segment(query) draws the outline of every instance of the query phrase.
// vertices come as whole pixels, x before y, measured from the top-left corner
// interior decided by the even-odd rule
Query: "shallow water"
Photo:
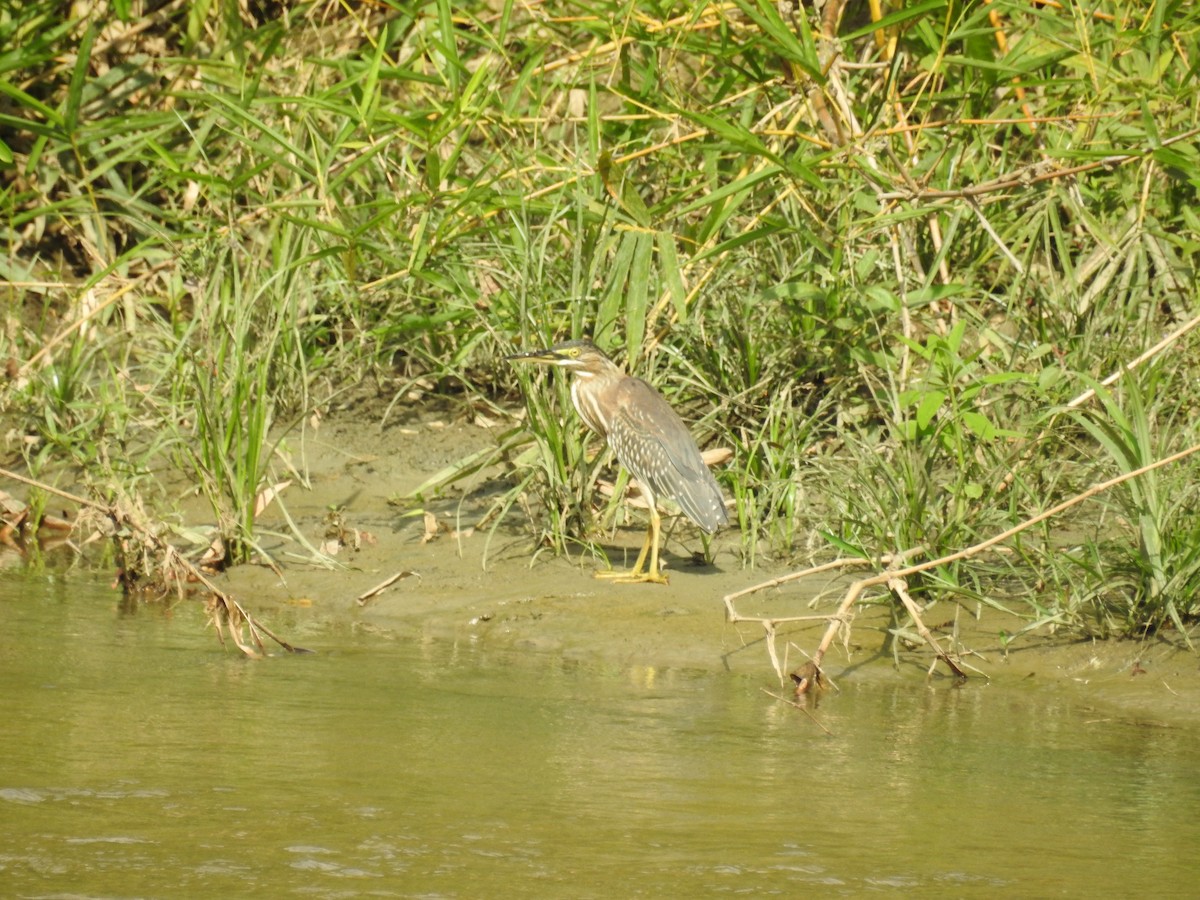
[[[405,642],[347,619],[323,620],[301,611],[271,626],[320,652],[253,662],[220,650],[196,604],[127,610],[104,585],[83,580],[11,577],[0,585],[0,894],[23,897],[277,896],[478,897],[505,895],[572,897],[905,893],[930,896],[1183,895],[1195,892],[1200,821],[1200,748],[1195,731],[1099,717],[1083,694],[1021,682],[930,686],[912,679],[850,679],[816,711],[829,737],[803,714],[764,695],[765,680],[722,674],[568,663],[556,657],[443,642]]]

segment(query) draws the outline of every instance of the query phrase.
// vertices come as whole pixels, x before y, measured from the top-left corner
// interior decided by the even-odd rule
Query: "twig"
[[[404,578],[412,576],[420,578],[419,573],[409,570],[403,570],[392,575],[379,584],[365,592],[359,595],[356,602],[360,606],[364,606],[369,601],[381,593],[387,588],[396,582]]]
[[[1200,314],[1183,324],[1137,357],[1121,366],[1102,380],[1099,385],[1106,387],[1111,385],[1119,379],[1179,340],[1200,324]],[[1056,414],[1031,441],[995,488],[995,493],[1000,493],[1008,489],[1016,477],[1017,470],[1033,453],[1038,444],[1050,433],[1052,422],[1057,418]],[[1075,409],[1095,398],[1096,388],[1089,388],[1065,404],[1067,409]]]
[[[1124,364],[1099,383],[1106,387],[1114,383],[1123,375],[1133,370],[1146,361],[1150,359],[1200,325],[1200,315],[1197,315],[1180,326],[1157,343],[1130,361]],[[1067,406],[1072,409],[1080,406],[1094,397],[1096,392],[1094,388],[1090,388],[1069,402]]]
[[[972,197],[968,197],[965,202],[977,218],[980,224],[1015,270],[1021,275],[1025,275],[1026,271],[1024,266],[994,229],[976,200]]]
[[[822,730],[827,736],[833,736],[833,733],[820,722],[805,705],[799,703],[787,697],[773,692],[765,688],[760,688],[763,692],[774,698],[790,705],[800,710],[806,714],[814,724]]]
[[[897,577],[890,577],[887,582],[888,588],[899,598],[915,624],[919,635],[932,647],[936,655],[936,659],[941,659],[961,680],[966,680],[967,676],[941,647],[932,633],[924,623],[920,616],[920,611],[908,592],[907,583],[904,579]]]
[[[1009,47],[1005,30],[999,12],[991,5],[994,0],[983,0],[988,9],[989,23],[992,24],[999,57],[1007,56]],[[1026,93],[1019,76],[1013,76],[1012,81],[1015,96],[1021,104],[1022,110],[1027,116],[1031,115],[1031,111],[1026,99]],[[1036,125],[1031,125],[1031,130],[1036,130]]]
[[[898,554],[886,554],[876,559],[861,557],[842,558],[816,566],[774,578],[726,595],[723,599],[727,612],[727,622],[734,623],[745,621],[758,622],[769,621],[759,617],[750,617],[739,614],[733,604],[737,600],[747,595],[826,572],[845,569],[857,566],[877,565],[892,565],[924,551],[924,547],[915,547]],[[777,617],[769,620],[778,624],[794,621],[828,618],[828,616]]]
[[[780,662],[776,646],[777,625],[803,621],[828,621],[832,627],[836,624],[848,627],[850,620],[848,608],[832,615],[824,614],[804,616],[769,617],[755,617],[740,615],[734,605],[736,600],[753,593],[825,572],[875,564],[895,564],[923,551],[923,547],[916,547],[896,555],[887,554],[875,560],[860,557],[840,559],[772,579],[724,596],[723,600],[726,610],[726,620],[731,624],[742,622],[756,622],[764,628],[767,652],[781,684],[786,684],[787,678],[784,665]]]

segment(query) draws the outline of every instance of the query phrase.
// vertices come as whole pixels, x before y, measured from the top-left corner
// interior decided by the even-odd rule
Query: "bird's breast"
[[[597,390],[583,378],[577,377],[572,380],[570,391],[573,404],[579,415],[590,428],[602,436],[607,437],[609,430],[608,419]]]

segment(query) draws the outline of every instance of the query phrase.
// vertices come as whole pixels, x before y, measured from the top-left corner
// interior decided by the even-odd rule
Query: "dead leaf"
[[[255,517],[257,518],[283,490],[289,486],[293,482],[289,479],[266,488],[257,495],[255,506]]]
[[[7,515],[20,515],[23,517],[27,512],[27,507],[25,503],[18,501],[7,492],[0,491],[0,509]]]
[[[640,509],[648,509],[649,505],[639,486],[633,480],[627,484],[624,500],[627,506]],[[615,490],[615,483],[605,480],[598,480],[597,489],[602,496],[612,497]]]
[[[66,519],[49,514],[45,514],[42,519],[39,525],[39,530],[43,529],[51,531],[64,532],[70,532],[74,527],[72,523]]]
[[[424,533],[419,543],[424,544],[436,539],[440,529],[439,523],[433,513],[428,512],[424,512]]]
[[[216,569],[220,567],[227,557],[226,549],[223,541],[220,536],[215,536],[198,563],[202,568]]]

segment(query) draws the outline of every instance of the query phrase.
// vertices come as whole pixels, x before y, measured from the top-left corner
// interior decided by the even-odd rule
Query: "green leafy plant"
[[[1200,533],[1196,524],[1197,492],[1184,472],[1149,472],[1130,479],[1113,499],[1118,518],[1106,527],[1114,533],[1090,540],[1075,558],[1088,577],[1083,583],[1082,598],[1094,604],[1096,618],[1109,629],[1114,625],[1123,633],[1157,627],[1168,622],[1186,636],[1185,619],[1192,620],[1200,610],[1196,597],[1200,586],[1200,553],[1195,542]],[[1173,414],[1160,415],[1159,376],[1153,371],[1146,376],[1145,386],[1126,378],[1119,395],[1097,383],[1091,384],[1102,405],[1098,410],[1077,413],[1074,418],[1104,452],[1107,460],[1121,473],[1133,471],[1168,453],[1170,436],[1181,432]]]

